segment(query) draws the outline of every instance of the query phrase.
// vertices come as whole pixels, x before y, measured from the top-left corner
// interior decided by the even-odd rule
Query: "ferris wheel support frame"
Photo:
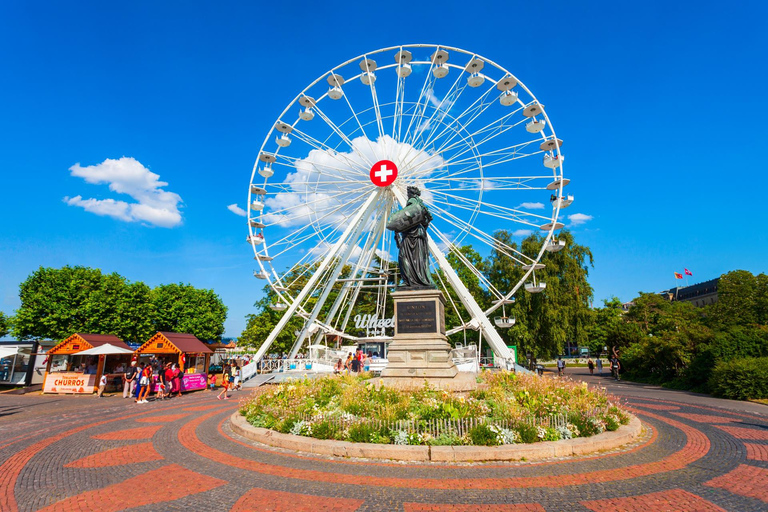
[[[350,223],[354,228],[344,251],[328,279],[329,282],[335,282],[356,246],[366,224],[367,219],[376,205],[381,195],[379,190],[375,190],[370,196],[368,200],[361,210],[361,215],[357,215],[357,221]],[[314,306],[309,318],[307,319],[304,327],[294,343],[289,354],[289,359],[295,358],[303,343],[309,333],[311,327],[317,318],[329,295],[334,286],[326,286]]]
[[[355,215],[340,238],[334,244],[318,268],[298,295],[293,300],[286,311],[259,348],[254,356],[254,360],[259,361],[274,342],[276,338],[294,314],[303,300],[308,295],[341,248],[351,233],[360,222],[363,217],[364,213],[368,211],[378,196],[377,192],[372,192],[367,200],[365,204]]]

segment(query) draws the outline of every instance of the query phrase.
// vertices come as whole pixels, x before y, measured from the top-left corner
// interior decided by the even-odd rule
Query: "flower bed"
[[[353,442],[410,445],[495,445],[539,442],[590,436],[607,430],[612,431],[629,421],[628,415],[605,392],[588,389],[586,385],[563,379],[550,379],[504,372],[483,372],[478,389],[465,393],[453,393],[425,387],[418,390],[401,390],[375,385],[366,377],[327,377],[322,379],[289,381],[266,391],[243,405],[240,412],[254,426],[302,436]]]

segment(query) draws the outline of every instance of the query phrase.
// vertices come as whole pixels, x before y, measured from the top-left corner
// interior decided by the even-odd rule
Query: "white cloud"
[[[111,217],[126,222],[142,222],[152,225],[169,228],[181,224],[182,218],[179,208],[182,200],[178,194],[162,189],[169,184],[159,180],[159,175],[150,171],[134,158],[123,157],[119,159],[107,159],[100,164],[83,167],[78,163],[69,169],[72,176],[82,178],[89,184],[108,184],[109,190],[121,194],[125,194],[137,201],[132,203],[111,199],[83,199],[81,195],[63,198],[66,204],[80,207],[89,212],[98,215]]]
[[[418,187],[420,182],[414,175],[427,179],[433,170],[443,168],[444,162],[442,158],[422,150],[416,150],[411,145],[395,141],[392,137],[385,135],[374,142],[363,136],[351,140],[353,148],[348,152],[337,152],[330,150],[312,150],[307,157],[296,161],[295,171],[287,175],[284,184],[289,190],[268,198],[265,202],[263,217],[265,224],[276,224],[282,227],[304,226],[309,222],[322,218],[319,224],[339,226],[358,210],[364,198],[359,197],[366,186],[374,187],[367,177],[370,163],[385,159],[391,160],[397,165],[399,174],[409,176]],[[431,202],[431,194],[422,187],[422,199],[426,202]],[[324,187],[324,182],[331,183]],[[363,183],[361,188],[361,175]]]
[[[513,232],[513,236],[526,237],[532,234],[532,230],[526,229],[518,229]]]
[[[235,203],[227,206],[227,209],[233,213],[239,216],[244,217],[248,214],[245,210],[241,208]]]
[[[593,219],[593,216],[580,213],[570,214],[567,218],[570,220],[572,226],[578,226],[583,224]]]
[[[544,208],[544,204],[540,202],[525,202],[518,206],[520,207],[517,208],[532,209],[542,209]]]

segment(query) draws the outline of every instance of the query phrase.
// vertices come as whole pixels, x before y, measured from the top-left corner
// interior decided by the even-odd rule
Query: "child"
[[[107,383],[107,378],[106,374],[102,374],[100,378],[100,379],[97,396],[102,397],[104,391]]]
[[[208,382],[209,388],[212,392],[215,389],[216,375],[212,373],[208,375]]]

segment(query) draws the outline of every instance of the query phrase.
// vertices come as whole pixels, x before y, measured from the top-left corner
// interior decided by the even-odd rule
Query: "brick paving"
[[[228,418],[238,407],[237,401],[217,401],[211,392],[195,392],[181,398],[138,405],[117,396],[106,398],[28,395],[0,396],[0,512],[67,511],[119,511],[148,512],[170,510],[292,511],[363,511],[446,512],[485,511],[493,512],[593,510],[768,511],[768,407],[627,383],[578,373],[578,369],[569,369],[572,376],[613,391],[642,421],[647,430],[633,446],[594,455],[529,462],[473,464],[407,463],[334,458],[299,453],[258,445],[237,435],[229,427]]]

